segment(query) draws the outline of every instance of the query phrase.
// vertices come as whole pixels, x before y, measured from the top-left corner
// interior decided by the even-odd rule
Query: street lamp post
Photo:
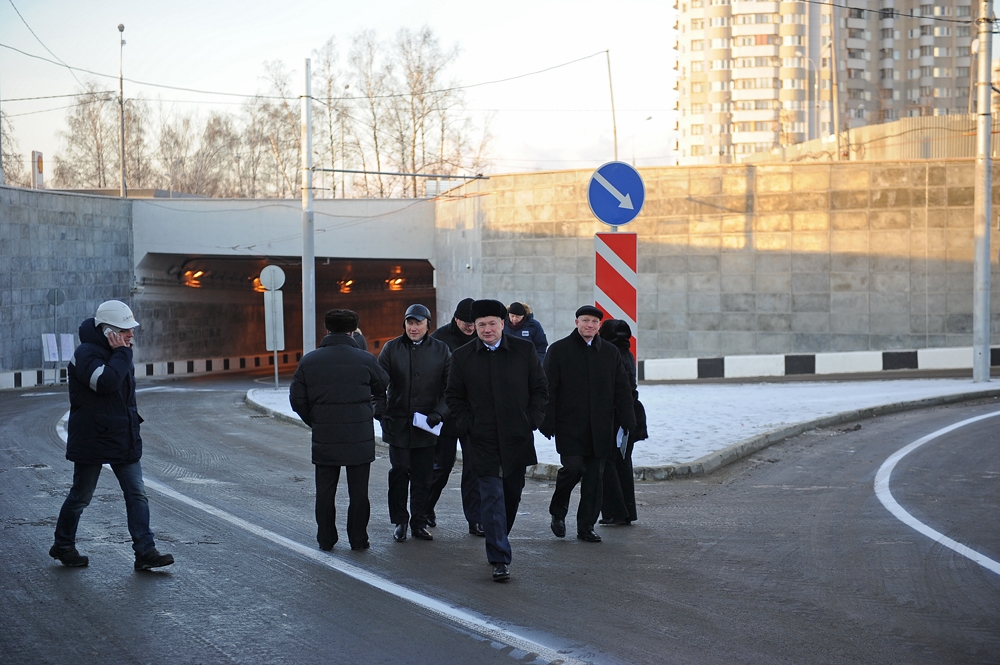
[[[123,48],[126,42],[123,37],[123,33],[125,28],[123,24],[119,24],[118,29],[120,33],[120,61],[119,90],[120,122],[120,148],[119,152],[120,162],[120,198],[126,198],[125,160],[125,141],[124,118],[123,76]]]

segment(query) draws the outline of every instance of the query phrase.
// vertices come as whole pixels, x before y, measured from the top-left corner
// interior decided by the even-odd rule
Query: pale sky
[[[176,0],[166,3],[66,0],[0,0],[0,44],[54,60],[15,13],[15,6],[43,44],[68,65],[118,77],[119,63],[118,23],[125,24],[124,70],[126,78],[188,88],[251,94],[262,89],[263,62],[278,59],[294,72],[294,94],[301,93],[303,62],[331,36],[337,38],[343,64],[354,33],[370,28],[386,39],[402,28],[431,27],[444,48],[457,44],[462,51],[449,73],[466,85],[522,75],[603,52],[599,55],[540,75],[466,90],[467,107],[476,118],[493,111],[491,152],[494,173],[596,167],[613,158],[611,108],[605,50],[610,50],[618,133],[618,159],[642,165],[670,164],[674,137],[674,12],[671,0],[621,0],[614,2],[583,0],[519,0],[483,4],[450,0],[417,2],[390,0],[371,2]],[[71,94],[80,86],[67,69],[0,47],[0,105],[11,118],[21,153],[42,150],[48,162],[62,149],[58,132],[64,129],[66,109],[37,112],[71,105],[71,98],[8,102],[16,98]],[[226,101],[234,112],[241,100],[146,87],[125,81],[125,97],[140,94],[168,110],[208,112],[212,102]],[[117,90],[117,78],[99,80],[109,90]],[[94,76],[76,72],[81,82]]]

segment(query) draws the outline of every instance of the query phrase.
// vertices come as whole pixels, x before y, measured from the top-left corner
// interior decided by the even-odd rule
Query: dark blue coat
[[[312,462],[317,465],[348,466],[370,463],[375,460],[375,438],[373,420],[376,403],[384,404],[388,377],[372,355],[358,348],[349,334],[328,334],[321,342],[319,348],[306,354],[299,363],[291,384],[289,397],[292,408],[312,430]]]
[[[143,453],[140,432],[141,419],[137,412],[132,348],[126,347],[112,349],[106,337],[99,331],[92,317],[84,321],[79,328],[80,345],[75,351],[67,370],[71,410],[68,424],[67,459],[74,462],[101,464],[129,463],[138,461]]]
[[[527,313],[516,328],[511,323],[508,318],[504,323],[504,333],[533,343],[540,361],[543,364],[548,344],[547,339],[541,324],[534,317],[532,313]]]

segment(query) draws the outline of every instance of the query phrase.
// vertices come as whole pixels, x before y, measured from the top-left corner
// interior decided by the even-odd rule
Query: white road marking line
[[[970,424],[1000,415],[1000,411],[964,420],[931,433],[904,447],[888,458],[882,465],[876,475],[874,483],[875,493],[884,506],[898,519],[920,533],[995,573],[1000,575],[1000,563],[944,535],[919,521],[899,505],[892,496],[889,485],[891,474],[897,463],[908,454],[927,443],[943,435]]]
[[[328,553],[306,546],[210,505],[189,497],[153,479],[145,477],[144,484],[160,493],[286,548],[324,566],[432,612],[470,631],[523,652],[536,654],[542,661],[554,665],[585,665],[589,662],[578,659],[498,625],[487,618],[477,616],[471,612],[409,589],[338,559]],[[61,420],[57,426],[60,437],[66,441],[65,421]],[[68,419],[69,411],[62,418]]]

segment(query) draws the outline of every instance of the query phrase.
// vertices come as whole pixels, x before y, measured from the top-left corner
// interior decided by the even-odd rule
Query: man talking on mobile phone
[[[108,464],[118,480],[125,499],[128,526],[135,555],[134,570],[139,571],[170,565],[174,560],[172,554],[161,554],[155,549],[154,536],[149,526],[149,512],[140,463],[142,448],[140,433],[141,418],[137,412],[132,343],[135,328],[139,326],[130,308],[122,301],[110,300],[99,305],[95,317],[84,321],[79,328],[80,343],[68,366],[68,382],[71,408],[67,430],[68,434],[66,458],[74,463],[73,485],[60,510],[55,531],[55,542],[48,554],[66,566],[77,567],[89,565],[89,557],[79,554],[75,546],[77,528],[83,511],[92,499],[103,464]]]

